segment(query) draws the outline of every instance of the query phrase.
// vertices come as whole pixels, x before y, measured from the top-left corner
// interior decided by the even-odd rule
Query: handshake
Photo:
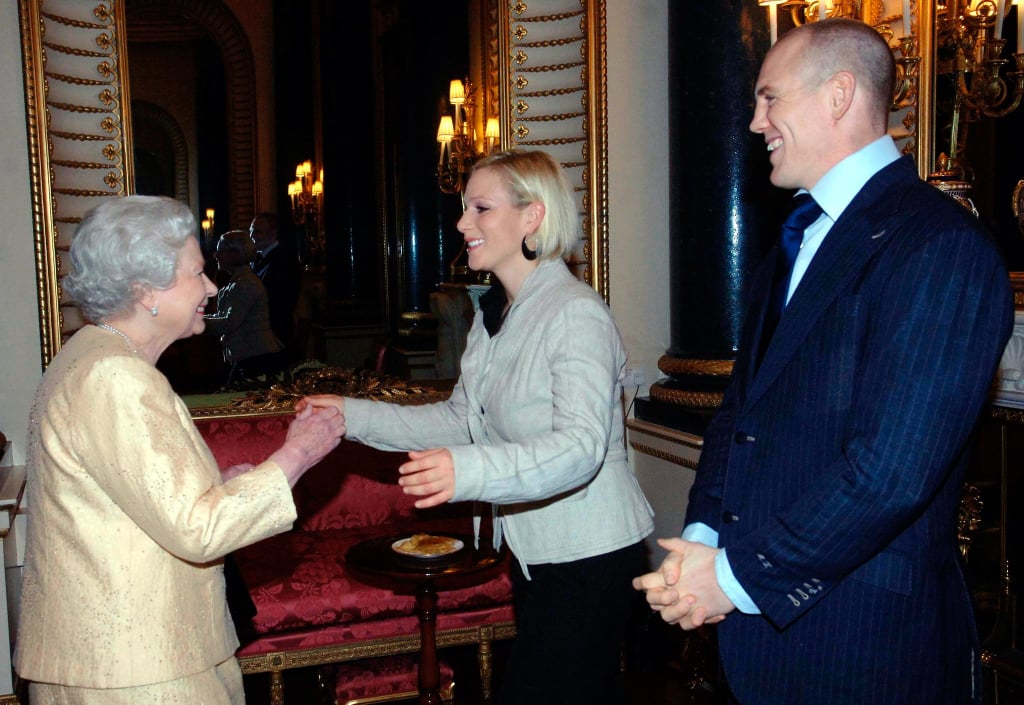
[[[670,551],[656,571],[634,578],[632,584],[634,588],[645,592],[647,601],[666,623],[677,624],[684,630],[694,629],[705,624],[715,624],[722,621],[735,607],[720,586],[716,577],[715,562],[720,549],[679,538],[658,539],[658,545]]]

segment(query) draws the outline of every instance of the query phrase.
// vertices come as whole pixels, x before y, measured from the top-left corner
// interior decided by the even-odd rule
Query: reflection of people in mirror
[[[71,272],[63,281],[63,290],[91,323],[74,334],[51,361],[38,388],[29,425],[27,491],[33,505],[27,524],[23,588],[14,664],[34,704],[91,703],[107,705],[193,703],[245,705],[242,676],[234,655],[239,643],[225,596],[224,557],[233,550],[289,529],[297,517],[291,489],[308,468],[337,446],[345,425],[336,410],[298,414],[291,422],[284,444],[259,465],[238,465],[221,472],[183,403],[154,364],[171,343],[204,331],[203,305],[217,290],[205,274],[193,216],[187,205],[168,197],[133,196],[108,199],[82,217],[70,247]]]
[[[626,351],[608,306],[590,286],[573,276],[564,262],[582,238],[575,197],[562,168],[544,151],[517,150],[488,156],[475,164],[465,194],[466,209],[457,226],[467,243],[469,268],[493,272],[496,283],[481,297],[461,363],[461,375],[448,401],[424,406],[406,406],[326,395],[310,396],[308,403],[344,412],[355,440],[391,450],[411,450],[399,483],[421,509],[453,501],[480,501],[492,504],[496,544],[504,540],[515,557],[512,570],[517,634],[497,694],[498,705],[624,703],[619,675],[620,649],[634,597],[629,580],[645,563],[644,539],[653,529],[652,512],[626,459],[622,397]]]
[[[278,220],[276,214],[265,212],[257,215],[251,222],[249,233],[257,254],[252,262],[252,269],[262,282],[266,292],[269,305],[270,328],[285,347],[289,358],[294,356],[295,317],[300,285],[300,272],[296,252],[279,240]]]
[[[281,353],[283,346],[272,331],[270,325],[267,294],[259,278],[248,266],[256,250],[247,232],[235,230],[222,234],[217,243],[214,256],[221,271],[228,276],[228,282],[217,291],[217,311],[205,317],[208,332],[220,336],[225,360],[230,364],[228,383],[278,372],[285,365]]]

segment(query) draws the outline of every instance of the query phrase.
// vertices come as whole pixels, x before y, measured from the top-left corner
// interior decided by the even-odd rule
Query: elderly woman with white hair
[[[496,696],[499,705],[624,703],[618,679],[621,646],[630,610],[632,570],[645,567],[644,537],[653,530],[652,512],[626,460],[622,398],[626,352],[607,305],[591,287],[574,277],[564,262],[581,240],[580,221],[573,192],[561,167],[543,151],[518,150],[489,156],[475,164],[465,194],[466,209],[459,223],[473,271],[491,271],[498,282],[481,298],[462,359],[460,378],[447,402],[415,407],[321,395],[308,397],[309,404],[344,411],[349,437],[383,449],[411,450],[399,482],[420,508],[451,501],[478,500],[493,504],[496,543],[504,539],[514,555],[513,573],[517,635]]]
[[[39,386],[29,423],[27,546],[15,668],[27,680],[32,704],[204,703],[208,705],[243,705],[242,677],[234,655],[239,643],[226,605],[222,558],[230,551],[288,529],[297,516],[290,489],[305,471],[338,445],[344,426],[340,413],[301,411],[291,423],[285,443],[259,466],[235,466],[222,475],[184,405],[154,364],[173,341],[204,331],[204,305],[216,289],[206,276],[193,216],[186,205],[169,198],[133,196],[108,200],[85,214],[69,249],[73,271],[64,280],[64,290],[92,323],[79,330],[51,361]]]

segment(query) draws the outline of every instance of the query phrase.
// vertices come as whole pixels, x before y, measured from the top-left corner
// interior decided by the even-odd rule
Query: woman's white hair
[[[126,196],[106,201],[88,211],[78,225],[70,247],[71,272],[62,279],[62,288],[89,321],[99,322],[127,311],[147,289],[168,289],[174,282],[179,253],[189,238],[196,236],[196,222],[188,206],[172,198],[151,196]]]
[[[582,239],[581,222],[571,184],[562,168],[550,155],[543,151],[521,149],[493,154],[476,163],[473,170],[490,169],[499,175],[516,207],[524,208],[534,201],[544,204],[545,214],[535,234],[538,255],[543,259],[567,258]]]

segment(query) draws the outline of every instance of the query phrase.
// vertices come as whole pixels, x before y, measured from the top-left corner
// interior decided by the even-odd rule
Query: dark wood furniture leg
[[[440,694],[440,673],[436,645],[437,593],[431,581],[427,579],[418,586],[416,594],[416,610],[419,618],[421,635],[418,683],[420,694],[418,701],[420,705],[440,705],[442,701]]]

